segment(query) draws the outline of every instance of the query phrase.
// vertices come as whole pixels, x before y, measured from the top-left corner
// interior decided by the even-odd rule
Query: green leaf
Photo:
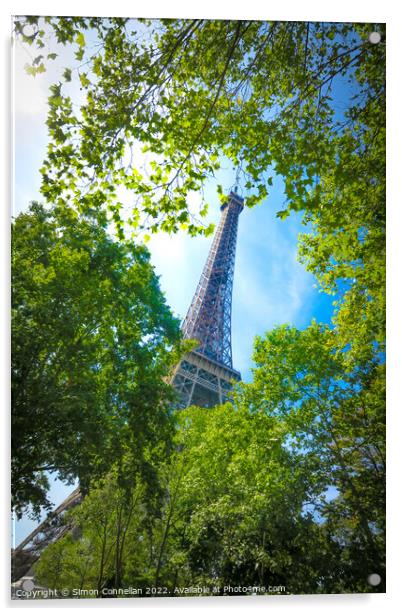
[[[83,33],[81,32],[79,32],[76,37],[75,41],[79,46],[80,47],[84,47],[85,45],[85,38]]]
[[[66,67],[63,73],[63,77],[67,83],[71,81],[71,76],[72,72],[71,69],[67,68]]]

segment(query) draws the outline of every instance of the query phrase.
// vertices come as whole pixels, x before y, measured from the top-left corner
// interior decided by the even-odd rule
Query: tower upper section
[[[194,296],[186,317],[182,326],[184,337],[198,340],[200,344],[196,351],[202,355],[228,367],[232,369],[231,324],[231,312],[233,281],[238,223],[238,218],[244,206],[244,199],[232,191],[227,200],[221,207],[221,216],[210,251]]]

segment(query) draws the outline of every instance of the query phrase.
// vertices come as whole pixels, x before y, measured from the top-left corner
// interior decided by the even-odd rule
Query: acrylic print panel
[[[385,220],[385,24],[276,21],[30,17],[18,16],[13,19],[14,139],[15,172],[12,255],[13,315],[12,332],[12,491],[13,513],[12,596],[15,600],[116,597],[130,599],[173,597],[385,593],[384,417],[385,365],[384,344]]]

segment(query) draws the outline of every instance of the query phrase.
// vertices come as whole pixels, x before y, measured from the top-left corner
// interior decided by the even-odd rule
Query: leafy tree
[[[384,542],[385,524],[384,511],[385,467],[384,444],[384,366],[376,361],[366,362],[349,369],[347,354],[341,355],[334,344],[336,331],[314,323],[303,332],[288,326],[279,327],[256,340],[254,359],[256,363],[253,383],[239,384],[234,403],[207,409],[192,407],[176,413],[175,446],[157,468],[162,491],[151,509],[140,501],[133,522],[129,522],[119,570],[115,556],[120,535],[115,522],[120,501],[128,511],[131,495],[121,501],[118,485],[106,483],[100,492],[92,491],[80,508],[86,515],[75,514],[76,525],[86,530],[78,541],[65,540],[64,562],[77,558],[92,536],[104,536],[105,549],[93,549],[92,571],[102,571],[103,588],[117,579],[124,585],[166,587],[171,595],[176,587],[205,586],[213,587],[236,586],[284,586],[287,593],[331,593],[383,591],[385,587]],[[50,546],[39,566],[42,581],[48,583],[61,548]],[[373,589],[366,580],[371,573],[381,574],[382,583]],[[61,570],[60,585],[67,584],[72,567],[65,565]],[[95,577],[88,575],[84,583],[93,587]]]
[[[347,348],[350,365],[371,359],[373,350],[381,357],[385,350],[385,121],[385,93],[384,66],[378,57],[369,54],[356,72],[357,85],[353,103],[346,112],[342,130],[333,140],[334,164],[321,175],[320,181],[302,207],[306,209],[304,220],[312,225],[313,232],[301,237],[300,255],[308,270],[316,274],[323,291],[340,295],[334,321],[337,330],[339,347],[343,350]]]
[[[321,477],[328,488],[336,489],[336,496],[328,502],[327,498],[314,499],[312,505],[323,521],[323,530],[340,551],[339,568],[334,588],[342,592],[368,592],[367,577],[373,573],[380,573],[383,583],[377,590],[384,591],[385,572],[385,366],[372,359],[350,368],[348,354],[339,352],[336,342],[337,332],[313,322],[305,331],[285,326],[279,327],[256,341],[254,359],[256,363],[253,383],[243,387],[244,402],[255,412],[263,412],[284,424],[290,448],[302,456],[303,464],[308,464],[311,484],[317,476]]]
[[[12,235],[12,454],[13,504],[19,516],[29,504],[37,514],[41,505],[50,505],[46,499],[47,473],[55,473],[60,479],[69,481],[78,478],[84,491],[90,480],[103,475],[115,461],[124,459],[125,452],[151,483],[155,474],[154,463],[169,444],[171,429],[168,408],[172,390],[163,379],[175,357],[174,351],[179,340],[178,322],[171,314],[161,292],[146,249],[130,242],[118,243],[109,236],[101,219],[77,216],[72,209],[46,209],[38,204],[32,204],[28,212],[19,215],[13,224]],[[125,471],[122,461],[120,470],[123,478]]]
[[[175,494],[174,509],[170,498],[166,510],[170,517],[170,532],[163,557],[162,576],[166,584],[220,586],[222,594],[224,585],[286,586],[287,592],[307,592],[316,588],[314,576],[307,576],[311,566],[308,548],[310,534],[315,532],[315,523],[311,515],[304,515],[304,503],[322,490],[322,477],[308,478],[308,469],[284,447],[286,436],[283,426],[276,420],[262,413],[251,413],[246,406],[228,404],[212,409],[191,408],[180,412],[177,440],[179,452],[175,454],[170,494]]]
[[[98,588],[99,592],[110,584],[114,588],[124,585],[167,587],[169,594],[173,594],[175,586],[239,584],[280,584],[288,583],[292,570],[303,570],[304,563],[302,544],[314,530],[315,524],[311,516],[303,517],[301,507],[306,495],[304,471],[292,465],[289,454],[282,447],[283,433],[275,427],[273,420],[263,415],[252,415],[246,410],[235,410],[230,404],[214,409],[188,409],[180,413],[175,453],[160,466],[160,479],[165,495],[159,512],[149,518],[137,487],[134,507],[133,493],[120,490],[113,475],[93,487],[81,505],[70,514],[73,525],[79,531],[74,538],[71,534],[47,548],[35,568],[35,575],[40,583],[54,587]],[[119,549],[122,535],[126,545]]]
[[[73,527],[72,531],[47,548],[35,566],[35,575],[38,582],[54,589],[71,588],[96,590],[101,597],[110,584],[112,589],[121,587],[124,573],[128,566],[133,567],[133,563],[144,557],[144,550],[141,550],[140,532],[147,514],[144,498],[146,491],[140,477],[133,474],[130,485],[119,486],[119,476],[115,467],[106,477],[92,484],[92,489],[83,502],[68,514],[68,521]],[[132,578],[130,583],[138,585],[138,581]],[[133,544],[137,545],[133,553]]]

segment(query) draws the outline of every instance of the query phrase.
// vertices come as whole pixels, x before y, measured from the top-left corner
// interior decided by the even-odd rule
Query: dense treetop
[[[172,426],[168,414],[169,403],[172,399],[172,390],[163,380],[177,356],[179,340],[178,320],[173,317],[162,294],[145,247],[113,240],[96,217],[78,217],[72,209],[47,209],[36,203],[16,218],[12,230],[12,447],[13,506],[19,516],[28,505],[37,513],[42,505],[49,505],[46,497],[49,472],[63,480],[79,479],[82,489],[86,489],[90,480],[103,474],[129,450],[136,460],[136,471],[150,475],[158,457],[157,448],[169,447]]]

